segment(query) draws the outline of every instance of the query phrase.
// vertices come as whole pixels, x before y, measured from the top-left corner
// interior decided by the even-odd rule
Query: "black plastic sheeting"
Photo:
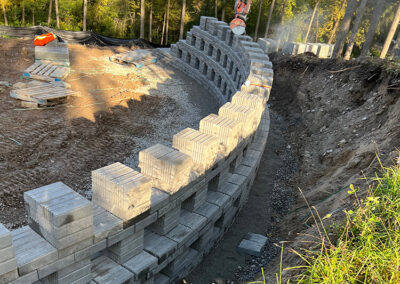
[[[78,31],[68,31],[58,30],[43,26],[20,27],[0,26],[0,35],[6,35],[12,37],[32,37],[32,40],[34,36],[51,32],[55,34],[60,40],[68,43],[85,44],[90,44],[102,46],[131,46],[133,45],[145,48],[163,47],[163,46],[155,44],[143,39],[120,39],[103,36],[99,34],[90,31],[86,32]]]

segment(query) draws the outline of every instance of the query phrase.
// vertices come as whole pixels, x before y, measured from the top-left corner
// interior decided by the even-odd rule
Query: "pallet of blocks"
[[[54,41],[44,46],[35,46],[35,63],[51,63],[55,65],[61,66],[65,66],[69,67],[70,65],[68,45],[66,43]]]
[[[58,66],[52,63],[45,64],[43,63],[36,62],[23,71],[23,77],[29,79],[35,79],[37,80],[49,82],[54,81],[59,81],[63,80],[68,76],[70,72],[70,68],[66,67]]]
[[[153,56],[152,52],[149,50],[138,49],[138,50],[131,51],[124,53],[119,54],[112,56],[109,57],[110,61],[118,63],[123,64],[133,65],[138,68],[142,68],[145,65],[155,63],[159,60],[157,58]]]
[[[79,93],[54,84],[43,83],[35,86],[31,86],[24,88],[14,89],[10,91],[10,96],[17,99],[21,100],[21,107],[37,108],[40,106],[52,106],[57,104],[63,101],[70,96],[79,95]]]

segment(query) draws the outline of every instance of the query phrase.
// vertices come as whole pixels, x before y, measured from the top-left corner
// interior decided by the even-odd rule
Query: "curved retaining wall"
[[[140,173],[120,163],[116,163],[92,172],[93,201],[87,200],[60,182],[26,192],[24,196],[29,218],[29,225],[11,232],[0,224],[0,283],[123,283],[172,283],[188,274],[212,248],[232,223],[237,213],[245,204],[255,177],[269,132],[269,112],[266,106],[273,78],[272,66],[266,54],[249,37],[233,35],[226,24],[209,17],[202,17],[200,27],[194,27],[188,34],[187,39],[171,46],[170,54],[164,50],[158,51],[164,61],[182,70],[199,82],[212,93],[221,105],[218,115],[212,114],[199,121],[199,130],[186,129],[173,136],[173,148],[157,144],[139,153]]]

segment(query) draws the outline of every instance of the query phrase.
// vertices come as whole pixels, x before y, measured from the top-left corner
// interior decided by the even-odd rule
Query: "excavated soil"
[[[309,55],[290,57],[275,54],[271,56],[274,67],[274,82],[270,99],[271,119],[271,128],[267,144],[253,188],[248,202],[237,217],[234,224],[214,250],[187,279],[189,283],[244,283],[255,280],[261,280],[261,270],[263,266],[266,277],[266,283],[274,283],[280,267],[280,246],[284,243],[283,268],[298,266],[302,262],[293,252],[318,244],[320,237],[316,226],[306,202],[315,207],[321,217],[332,214],[331,218],[324,221],[329,234],[334,242],[334,236],[329,226],[333,222],[340,223],[344,216],[343,211],[352,207],[355,199],[347,193],[350,183],[361,187],[359,195],[363,196],[370,182],[362,178],[371,177],[380,169],[378,157],[385,166],[398,162],[398,149],[400,142],[400,77],[396,69],[398,64],[375,60],[354,61],[322,60]],[[270,243],[260,257],[250,257],[238,254],[234,249],[248,232],[260,233],[270,237]],[[283,270],[283,284],[299,272],[295,270]]]
[[[21,72],[34,62],[34,48],[31,40],[0,39],[0,59],[1,65],[0,82],[0,222],[11,229],[26,224],[27,218],[23,200],[23,192],[57,181],[61,181],[87,197],[91,198],[91,171],[114,162],[122,162],[137,169],[137,156],[139,151],[158,142],[170,145],[173,134],[187,127],[195,127],[202,117],[216,110],[217,106],[211,97],[200,101],[195,98],[204,97],[202,87],[182,73],[159,63],[145,66],[139,69],[110,62],[109,57],[115,53],[127,51],[126,47],[105,47],[69,45],[71,73],[67,80],[73,90],[80,92],[80,96],[69,98],[58,106],[34,110],[21,109],[19,101],[10,97],[9,93],[14,83],[21,81]]]

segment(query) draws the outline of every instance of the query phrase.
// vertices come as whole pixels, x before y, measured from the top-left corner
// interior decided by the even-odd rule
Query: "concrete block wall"
[[[317,56],[319,58],[331,58],[333,53],[334,45],[330,44],[318,43],[307,43],[289,42],[285,42],[282,49],[282,53],[284,54],[291,55],[295,55],[302,54],[306,52],[310,52]]]
[[[89,201],[61,182],[52,184],[26,192],[24,196],[29,216],[29,225],[10,232],[0,224],[0,283],[175,283],[191,271],[223,236],[248,198],[267,140],[270,121],[267,103],[273,78],[272,66],[263,50],[247,36],[238,37],[232,34],[227,24],[210,17],[202,17],[200,27],[195,27],[189,32],[186,40],[173,45],[170,50],[157,50],[164,61],[184,71],[198,81],[215,95],[216,100],[222,105],[217,115],[213,114],[201,119],[199,129],[186,129],[173,136],[172,148],[157,144],[138,153],[140,173],[118,162],[92,172],[93,201]]]

